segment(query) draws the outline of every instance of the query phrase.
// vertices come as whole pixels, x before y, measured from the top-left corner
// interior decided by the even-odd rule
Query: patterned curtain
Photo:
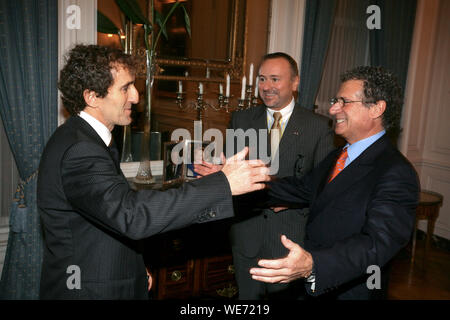
[[[328,51],[325,60],[322,77],[319,88],[316,101],[318,108],[315,112],[329,116],[330,98],[334,97],[338,91],[340,86],[340,77],[342,73],[346,71],[362,65],[370,65],[369,56],[369,30],[366,26],[366,9],[369,4],[369,0],[338,0],[336,10]]]
[[[0,1],[0,113],[17,166],[20,176],[20,180],[10,211],[10,230],[5,260],[0,285],[0,299],[38,299],[43,246],[40,222],[36,202],[36,180],[40,157],[46,142],[57,126],[57,28],[58,18],[57,0],[16,0],[14,1]]]
[[[306,0],[305,21],[302,55],[300,80],[298,102],[303,107],[309,109],[314,109],[314,105],[319,88],[331,35],[337,0]]]
[[[385,0],[372,0],[371,3],[379,6],[381,14],[381,29],[377,29],[369,31],[370,37],[370,60],[372,66],[381,66],[393,72],[397,76],[401,87],[405,90],[409,64],[409,59],[414,28],[417,0],[397,0],[393,1]],[[387,133],[393,143],[396,145],[401,128],[391,128]]]
[[[371,65],[378,66],[382,66],[396,74],[403,89],[405,89],[409,60],[410,51],[412,43],[412,37],[414,28],[417,0],[398,0],[394,1],[378,0],[372,0],[370,4],[375,4],[380,7],[381,17],[381,29],[375,29],[370,31]]]

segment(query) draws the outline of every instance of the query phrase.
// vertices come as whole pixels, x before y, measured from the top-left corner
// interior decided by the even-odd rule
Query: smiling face
[[[383,129],[382,124],[382,115],[385,109],[385,105],[384,101],[381,101],[367,106],[360,102],[355,102],[347,103],[342,106],[337,103],[333,104],[329,110],[330,115],[334,116],[336,119],[335,133],[343,137],[351,144],[375,134]],[[363,81],[359,80],[349,80],[342,83],[336,97],[342,97],[346,101],[357,101],[364,100],[363,85]]]
[[[132,104],[137,104],[139,101],[139,95],[137,90],[134,85],[135,80],[135,76],[129,72],[129,70],[119,65],[110,70],[114,80],[113,84],[108,89],[108,93],[104,98],[96,97],[94,92],[89,92],[85,93],[85,99],[87,106],[84,111],[90,114],[105,125],[111,132],[115,125],[122,125],[122,126],[130,124],[132,120],[131,115],[131,111]]]
[[[293,97],[293,92],[297,90],[299,80],[299,76],[293,76],[291,70],[289,62],[283,58],[276,58],[272,59],[269,59],[263,62],[259,70],[259,76],[258,89],[261,98],[267,107],[276,110],[280,110],[289,104]]]

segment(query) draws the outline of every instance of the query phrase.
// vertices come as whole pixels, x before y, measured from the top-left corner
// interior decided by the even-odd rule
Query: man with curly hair
[[[135,87],[135,64],[132,57],[116,49],[92,45],[77,45],[69,52],[66,64],[61,71],[59,85],[64,105],[72,116],[57,129],[48,142],[41,157],[37,190],[37,201],[44,232],[44,251],[40,290],[40,299],[147,299],[148,282],[144,261],[137,241],[158,233],[184,227],[190,224],[217,220],[233,216],[232,196],[265,188],[261,182],[269,180],[268,170],[261,161],[241,161],[245,156],[246,150],[226,164],[220,172],[168,191],[145,190],[137,191],[131,190],[127,181],[121,172],[117,149],[112,141],[111,132],[115,125],[129,125],[132,105],[138,103],[138,93]]]
[[[310,206],[310,212],[303,248],[283,235],[280,240],[290,252],[285,258],[259,261],[260,268],[252,268],[250,272],[255,280],[271,283],[286,283],[303,278],[308,295],[334,299],[373,299],[386,298],[389,262],[409,240],[414,226],[416,206],[418,202],[419,185],[415,169],[390,142],[385,131],[397,127],[402,104],[401,89],[393,75],[379,67],[359,67],[344,74],[341,85],[336,97],[332,99],[329,113],[336,119],[335,132],[348,142],[345,146],[331,153],[313,170],[302,179],[290,177],[271,183],[269,191],[277,212],[282,210],[284,206]]]
[[[297,62],[290,56],[282,51],[263,55],[258,72],[258,88],[263,104],[247,109],[233,112],[229,127],[235,130],[270,129],[276,122],[280,122],[280,138],[278,146],[278,172],[273,174],[279,177],[285,177],[293,174],[300,177],[318,165],[333,148],[333,133],[328,124],[329,120],[295,103],[294,95],[300,82]],[[235,202],[235,210],[236,216],[230,229],[230,238],[235,274],[240,300],[287,299],[302,299],[305,294],[298,289],[301,284],[268,284],[253,280],[247,271],[256,264],[261,257],[281,257],[287,255],[287,249],[279,242],[279,235],[284,234],[302,246],[309,209],[296,208],[284,211],[280,216],[268,208],[261,209],[258,205],[266,194],[262,191],[237,198]],[[262,154],[261,141],[255,141],[253,148]],[[196,171],[202,175],[209,172],[196,164]],[[211,164],[211,168],[220,169],[220,167]]]

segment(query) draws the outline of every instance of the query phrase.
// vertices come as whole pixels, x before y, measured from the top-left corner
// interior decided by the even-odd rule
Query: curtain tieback
[[[26,185],[33,179],[38,176],[38,169],[25,179],[20,178],[17,186],[15,194],[13,200],[15,202],[19,202],[18,207],[20,208],[24,208],[27,206],[26,203],[24,191]]]

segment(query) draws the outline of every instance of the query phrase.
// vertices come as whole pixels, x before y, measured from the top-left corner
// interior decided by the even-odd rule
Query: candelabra
[[[223,110],[228,113],[232,111],[239,110],[247,109],[254,106],[258,105],[257,92],[253,94],[253,85],[245,85],[244,89],[242,92],[241,97],[237,99],[237,105],[231,105],[231,99],[232,97],[229,93],[229,88],[227,85],[227,92],[224,96],[221,84],[217,99],[217,104],[213,104],[207,103],[204,99],[203,85],[201,82],[199,85],[199,89],[197,92],[197,98],[195,101],[184,104],[184,97],[186,93],[182,91],[182,86],[180,81],[179,84],[179,89],[177,93],[176,103],[181,110],[191,108],[198,111],[198,119],[201,120],[202,116],[202,112],[208,108],[210,108],[216,111]]]
[[[197,93],[197,98],[195,101],[187,103],[188,104],[183,104],[184,97],[182,96],[186,94],[186,93],[179,90],[177,93],[176,103],[181,110],[191,108],[197,111],[198,115],[198,120],[202,120],[202,112],[208,108],[208,107],[213,109],[214,110],[219,111],[221,107],[220,103],[217,107],[208,103],[204,100],[203,90],[199,89]]]

